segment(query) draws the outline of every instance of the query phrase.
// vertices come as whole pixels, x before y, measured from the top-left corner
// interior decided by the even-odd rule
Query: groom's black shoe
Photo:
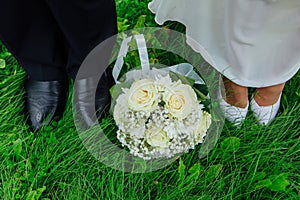
[[[97,87],[95,99],[95,105],[96,113],[98,118],[105,112],[103,111],[107,111],[111,103],[111,97],[109,89],[115,84],[115,82],[112,75],[112,69],[108,67],[102,76]]]
[[[74,102],[76,111],[77,119],[75,120],[79,120],[80,125],[85,129],[89,128],[97,124],[97,120],[101,117],[104,111],[108,109],[111,102],[111,96],[108,90],[115,84],[114,80],[112,76],[112,72],[109,67],[103,74],[99,82],[97,77],[91,77],[83,79],[78,80],[75,82],[74,97]]]
[[[29,116],[29,122],[31,126],[34,130],[40,129],[43,125],[47,125],[55,118],[59,119],[62,115],[64,111],[66,103],[67,89],[68,88],[67,84],[67,80],[55,81],[38,81],[27,79],[25,83],[26,97],[26,109]]]

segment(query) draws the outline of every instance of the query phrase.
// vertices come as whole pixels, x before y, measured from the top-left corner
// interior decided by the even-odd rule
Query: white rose
[[[207,131],[211,124],[211,116],[208,112],[204,111],[203,110],[203,114],[201,120],[201,124],[200,122],[197,128],[194,132],[194,137],[197,142],[202,142],[203,139],[206,134]]]
[[[121,94],[117,99],[113,114],[115,122],[120,130],[128,132],[130,135],[136,137],[141,138],[144,136],[145,128],[145,124],[147,120],[147,118],[143,117],[137,118],[133,120],[129,118],[128,114],[130,111],[128,107],[127,106],[126,94]]]
[[[128,118],[126,115],[128,108],[126,104],[126,95],[124,94],[122,94],[117,98],[115,107],[114,108],[113,113],[114,119],[119,128],[124,131],[125,127],[123,127],[129,123]]]
[[[151,127],[145,131],[146,139],[147,143],[152,146],[155,147],[163,148],[167,148],[169,145],[170,139],[165,131],[161,128],[153,126],[154,127]]]
[[[128,107],[133,110],[136,111],[145,111],[150,112],[154,110],[157,107],[158,103],[159,96],[156,86],[155,88],[154,80],[148,79],[143,79],[135,82],[132,85],[127,93],[127,99]]]
[[[178,84],[181,82],[178,82],[173,85],[167,89],[163,95],[163,101],[164,99],[166,109],[168,110],[171,115],[181,120],[185,118],[191,113],[193,109],[197,104],[197,98],[196,94],[192,88],[191,86],[184,84]]]

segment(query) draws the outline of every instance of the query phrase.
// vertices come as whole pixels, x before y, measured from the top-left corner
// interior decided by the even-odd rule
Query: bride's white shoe
[[[234,126],[238,127],[242,126],[241,125],[245,119],[248,111],[249,103],[249,101],[245,108],[241,108],[231,105],[226,102],[222,96],[221,91],[219,91],[220,107],[222,111],[223,112],[226,119],[231,122]]]
[[[255,117],[258,121],[259,124],[263,124],[266,125],[270,124],[275,117],[279,109],[280,105],[281,97],[281,93],[280,96],[278,100],[275,104],[268,106],[259,106],[252,95],[251,101],[250,103],[251,109],[253,112]]]

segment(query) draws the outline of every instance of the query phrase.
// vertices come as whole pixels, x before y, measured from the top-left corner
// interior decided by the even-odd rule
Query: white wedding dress
[[[287,81],[298,71],[300,64],[300,0],[153,0],[149,5],[149,9],[156,14],[155,19],[158,24],[162,24],[166,21],[176,21],[180,22],[186,26],[187,43],[196,51],[200,53],[208,63],[232,81],[240,85],[250,87],[264,87],[278,84]]]

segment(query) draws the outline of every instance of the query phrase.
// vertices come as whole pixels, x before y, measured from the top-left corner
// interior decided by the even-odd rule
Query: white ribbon
[[[162,74],[166,74],[171,71],[178,74],[185,76],[194,80],[196,84],[205,84],[201,77],[192,69],[194,68],[191,64],[187,63],[183,63],[163,68],[158,69],[154,68],[150,69],[150,66],[148,56],[147,48],[145,39],[143,33],[138,35],[134,35],[134,38],[137,44],[141,65],[142,70],[132,70],[126,73],[126,80],[137,80],[143,78],[148,78],[158,73]],[[129,47],[128,43],[132,40],[132,36],[130,36],[122,41],[122,42],[118,56],[112,72],[115,82],[118,83],[118,78],[122,69],[124,63],[124,59],[128,53]]]

